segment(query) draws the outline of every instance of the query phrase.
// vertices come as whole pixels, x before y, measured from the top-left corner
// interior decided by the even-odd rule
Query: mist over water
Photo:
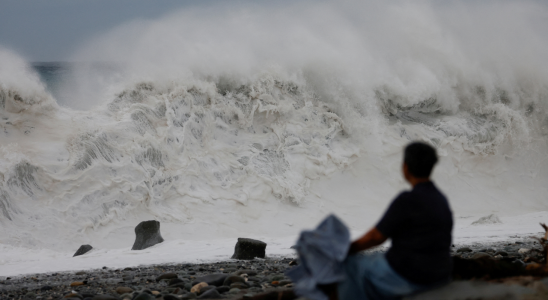
[[[411,140],[421,140],[436,146],[442,159],[434,177],[447,193],[457,214],[546,210],[548,99],[548,7],[535,2],[467,3],[352,1],[337,4],[304,2],[283,6],[246,4],[182,10],[153,21],[128,23],[90,41],[74,54],[64,76],[43,77],[47,70],[39,69],[42,78],[14,53],[0,49],[0,222],[2,226],[0,244],[59,249],[59,240],[73,246],[92,240],[104,247],[120,247],[124,230],[147,218],[189,226],[205,218],[216,220],[201,232],[211,238],[263,231],[285,221],[298,226],[273,230],[271,234],[290,234],[325,214],[314,186],[349,170],[368,188],[353,197],[339,186],[341,197],[324,199],[340,212],[353,213],[356,205],[376,215],[386,204],[371,200],[374,196],[388,199],[405,186],[398,172],[402,147]],[[349,218],[350,223],[357,226],[372,222]],[[283,220],[271,211],[284,211]],[[171,233],[178,238],[189,232]],[[306,211],[310,219],[298,217]]]

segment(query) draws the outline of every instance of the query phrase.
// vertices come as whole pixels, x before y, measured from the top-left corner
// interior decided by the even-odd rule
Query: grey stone
[[[225,280],[228,276],[227,274],[223,274],[220,273],[216,274],[211,274],[196,278],[197,279],[193,280],[192,285],[193,285],[197,284],[201,282],[205,282],[209,285],[218,286],[224,285],[223,284]]]
[[[265,258],[265,251],[267,244],[261,241],[252,239],[244,238],[238,238],[238,241],[235,246],[235,251],[232,257],[234,259],[242,259],[247,260],[256,258]]]
[[[283,275],[276,274],[274,275],[271,277],[270,277],[269,281],[280,281],[285,279],[287,278]]]
[[[135,231],[136,237],[132,250],[142,250],[162,242],[164,241],[160,233],[160,222],[153,220],[148,221],[144,221],[140,223],[135,227]]]
[[[230,286],[231,289],[235,288],[242,289],[247,289],[250,287],[246,284],[241,282],[234,282],[236,283],[232,283]]]
[[[77,250],[73,256],[74,257],[82,255],[90,251],[90,250],[94,248],[90,245],[81,245],[78,250]]]
[[[210,289],[199,296],[198,299],[218,299],[222,298],[222,297],[216,289]]]
[[[167,280],[171,280],[177,278],[178,278],[177,274],[173,273],[165,273],[155,278],[155,281],[159,282],[160,281],[165,279]]]
[[[225,273],[233,273],[237,271],[239,269],[235,268],[230,267],[226,268],[222,271]]]
[[[226,286],[220,286],[216,288],[218,292],[222,294],[223,293],[225,293],[229,291],[230,289],[230,287]]]
[[[169,281],[168,285],[171,286],[176,285],[182,283],[182,287],[184,287],[184,283],[185,283],[187,282],[178,278],[173,278],[170,280]]]
[[[185,300],[190,299],[196,299],[197,297],[198,296],[194,293],[188,293],[184,295],[179,299],[181,299]]]
[[[98,294],[93,297],[92,300],[119,300],[119,298],[108,294]],[[145,300],[143,299],[138,299],[141,300]],[[136,298],[135,300],[137,300]]]
[[[231,275],[226,278],[223,283],[224,286],[229,286],[233,283],[239,282],[241,283],[245,283],[245,279],[239,276],[235,275]]]
[[[202,287],[199,292],[198,295],[200,295],[208,291],[209,290],[216,289],[216,287],[214,286],[207,285],[209,286]]]
[[[486,258],[491,258],[491,255],[487,253],[483,252],[479,252],[474,254],[471,256],[471,259],[477,259],[484,258],[488,257]]]
[[[121,294],[132,293],[133,291],[133,289],[132,288],[120,286],[121,287],[117,287],[115,290],[117,294]]]
[[[156,298],[155,296],[147,293],[143,292],[133,299],[134,300],[155,300]]]
[[[455,252],[460,253],[465,253],[472,252],[472,249],[471,249],[467,247],[463,247],[456,250],[458,251]]]
[[[241,269],[243,270],[239,270],[233,273],[236,275],[247,274],[249,276],[253,276],[257,275],[257,271],[249,269]]]

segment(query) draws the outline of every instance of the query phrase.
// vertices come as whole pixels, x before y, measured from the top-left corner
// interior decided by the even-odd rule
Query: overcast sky
[[[65,59],[83,42],[116,26],[137,19],[155,19],[175,10],[187,7],[209,5],[220,1],[208,0],[164,0],[160,1],[144,0],[28,0],[0,0],[0,46],[10,49],[18,53],[30,61],[61,61]]]
[[[165,0],[158,1],[154,0],[0,0],[0,47],[11,49],[29,61],[65,61],[81,45],[92,38],[105,33],[117,26],[135,20],[154,20],[174,11],[199,6],[210,6],[216,4],[223,3],[222,8],[229,8],[236,3],[242,2],[260,5],[273,5],[282,2],[290,3],[295,0]],[[439,4],[451,2],[453,0],[431,0]],[[532,0],[538,3],[546,4],[547,0]],[[465,0],[462,2],[476,3],[476,0]]]

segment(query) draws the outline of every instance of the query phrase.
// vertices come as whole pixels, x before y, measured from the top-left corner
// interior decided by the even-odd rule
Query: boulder
[[[153,220],[148,221],[144,221],[140,223],[135,227],[135,231],[136,237],[132,250],[142,250],[162,242],[164,241],[160,233],[160,222]]]
[[[252,239],[244,238],[238,238],[238,241],[235,246],[235,251],[232,257],[234,259],[242,259],[247,260],[256,258],[265,258],[265,251],[267,244],[261,241]]]
[[[81,245],[78,250],[77,250],[73,256],[73,257],[82,255],[90,251],[90,250],[94,248],[90,245]]]

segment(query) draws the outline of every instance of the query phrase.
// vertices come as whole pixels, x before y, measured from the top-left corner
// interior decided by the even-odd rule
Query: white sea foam
[[[411,140],[423,140],[437,147],[441,160],[434,174],[437,183],[449,197],[457,219],[496,212],[501,217],[547,209],[548,65],[548,40],[541,28],[546,28],[546,6],[532,2],[497,4],[443,4],[396,2],[388,4],[370,1],[363,4],[300,3],[281,8],[272,5],[265,9],[257,6],[184,10],[154,21],[127,24],[89,42],[73,58],[77,60],[118,62],[116,75],[91,79],[83,73],[76,77],[75,107],[87,106],[87,111],[59,107],[23,61],[11,52],[0,51],[0,244],[14,253],[21,249],[75,250],[83,243],[102,249],[131,247],[134,226],[143,220],[160,219],[165,240],[213,240],[221,238],[294,236],[301,228],[311,227],[330,211],[339,214],[352,229],[360,231],[373,224],[394,195],[405,187],[400,171],[402,147]]]
[[[485,216],[480,218],[472,223],[472,225],[478,225],[491,224],[495,224],[502,223],[499,218],[496,214],[490,214],[492,215]]]

